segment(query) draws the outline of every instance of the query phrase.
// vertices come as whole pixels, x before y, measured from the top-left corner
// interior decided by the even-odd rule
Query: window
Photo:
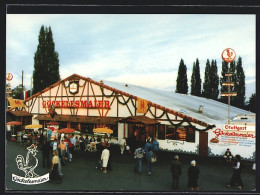
[[[195,140],[195,130],[193,128],[189,127],[187,128],[186,129],[186,141],[189,142],[193,142],[194,144]]]
[[[195,133],[194,129],[190,127],[186,127],[180,126],[177,128],[174,126],[173,126],[169,125],[171,126],[166,126],[166,139],[177,140],[191,142],[195,142]]]
[[[158,139],[165,140],[165,125],[159,125],[158,132]]]

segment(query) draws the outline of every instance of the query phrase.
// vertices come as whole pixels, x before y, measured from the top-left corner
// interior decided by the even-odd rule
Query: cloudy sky
[[[6,71],[12,73],[15,78],[10,82],[12,89],[22,82],[22,69],[24,73],[24,84],[27,89],[31,89],[31,80],[34,67],[34,55],[37,49],[40,26],[51,27],[55,44],[55,49],[59,55],[61,79],[63,79],[75,73],[87,77],[120,82],[175,91],[176,81],[179,63],[182,57],[187,67],[189,90],[193,63],[198,57],[200,64],[200,71],[203,82],[206,60],[216,60],[220,76],[222,63],[221,53],[226,48],[233,48],[237,55],[241,57],[246,78],[246,93],[247,99],[255,92],[256,38],[255,15],[233,15],[167,14],[107,14],[61,15],[44,15],[8,14],[6,24],[7,28],[6,47],[7,54],[6,65]]]

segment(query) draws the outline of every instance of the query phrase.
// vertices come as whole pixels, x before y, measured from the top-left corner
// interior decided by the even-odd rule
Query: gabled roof
[[[126,96],[137,100],[137,97],[148,100],[148,105],[153,106],[162,110],[165,110],[169,113],[173,114],[182,118],[186,117],[194,122],[204,126],[227,123],[228,119],[228,105],[217,101],[205,98],[195,96],[176,93],[169,91],[162,90],[139,86],[123,83],[108,81],[104,80],[100,82],[75,74],[74,74],[56,83],[37,93],[25,100],[25,102],[33,98],[38,96],[44,92],[49,90],[54,87],[66,81],[83,79],[95,84],[99,86],[116,92]],[[231,119],[240,114],[244,115],[251,114],[255,115],[245,110],[230,106],[230,115]],[[199,106],[203,106],[203,113],[198,112]]]
[[[162,90],[150,88],[128,84],[109,81],[102,81],[107,85],[130,94],[134,94],[134,95],[147,100],[168,109],[184,115],[184,116],[188,116],[208,124],[213,125],[226,123],[228,120],[228,105],[214,100],[196,96],[190,95],[181,94],[169,91]],[[230,106],[230,118],[231,120],[235,117],[240,114],[245,115],[252,114],[250,115],[255,115],[255,114],[245,110],[232,106]],[[200,106],[204,107],[202,113],[198,112]]]

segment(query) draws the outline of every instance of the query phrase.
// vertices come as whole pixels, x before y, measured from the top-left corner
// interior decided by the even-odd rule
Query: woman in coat
[[[102,152],[101,157],[102,163],[103,161],[103,166],[104,170],[103,173],[107,173],[107,167],[109,159],[110,153],[110,152],[107,148],[106,146],[105,148]]]
[[[198,179],[200,171],[198,166],[196,166],[196,162],[197,161],[193,160],[191,161],[191,165],[188,170],[188,188],[189,186],[192,192],[195,187],[197,191],[198,189],[199,191],[198,180]]]

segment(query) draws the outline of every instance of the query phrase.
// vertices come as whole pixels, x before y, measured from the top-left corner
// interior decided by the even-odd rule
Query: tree
[[[17,86],[13,89],[12,90],[12,98],[15,99],[21,99],[22,101],[23,97],[23,91],[27,90],[25,88],[24,86],[22,89],[22,84],[21,84]]]
[[[176,82],[176,91],[174,92],[178,93],[187,94],[188,92],[187,74],[187,69],[185,64],[184,63],[183,59],[181,59],[179,66],[177,79]]]
[[[256,113],[256,95],[254,92],[249,99],[249,101],[248,108],[250,112],[252,112]]]
[[[46,43],[47,59],[47,63],[49,76],[47,82],[47,86],[51,85],[55,83],[60,80],[59,67],[59,61],[58,54],[55,50],[55,44],[54,44],[52,32],[51,27],[49,27],[47,31],[46,38]]]
[[[35,52],[34,61],[33,82],[33,94],[34,94],[44,89],[50,85],[51,85],[59,80],[60,80],[59,69],[59,63],[58,54],[55,50],[55,45],[53,41],[52,32],[50,27],[48,28],[44,28],[44,26],[41,26],[40,31],[38,38],[38,42],[37,51]],[[48,76],[47,78],[45,77]]]
[[[207,60],[205,70],[204,76],[203,91],[202,93],[203,97],[208,98],[212,97],[211,96],[210,78],[210,62],[208,58]]]
[[[237,96],[234,97],[233,105],[238,107],[240,108],[244,108],[245,104],[244,105],[245,99],[245,76],[244,71],[242,65],[242,58],[240,57],[239,56],[236,67],[236,71],[235,78],[236,76],[235,85],[235,91],[237,92]]]
[[[201,83],[200,72],[199,61],[200,60],[196,59],[196,63],[193,63],[193,67],[191,79],[191,95],[200,96],[201,96]]]
[[[210,77],[210,87],[211,89],[210,98],[216,100],[218,99],[219,91],[219,79],[217,65],[216,60],[212,60],[210,69],[210,73],[208,74],[210,74],[209,79]]]

